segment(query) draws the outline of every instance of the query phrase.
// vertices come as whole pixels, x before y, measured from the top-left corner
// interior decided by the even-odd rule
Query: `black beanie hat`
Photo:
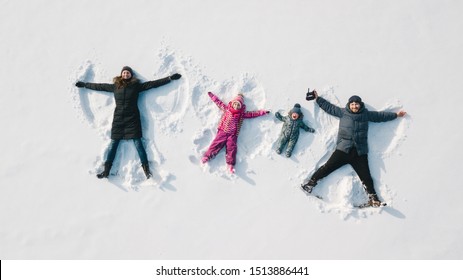
[[[295,113],[299,114],[300,116],[302,112],[301,111],[301,105],[297,103],[296,103],[292,109],[290,110],[290,114]]]
[[[121,75],[123,71],[126,70],[130,72],[133,77],[134,75],[132,68],[128,66],[124,66],[121,71]]]
[[[349,104],[353,102],[355,102],[361,104],[362,104],[362,100],[359,96],[355,95],[354,95],[350,97],[348,101]]]

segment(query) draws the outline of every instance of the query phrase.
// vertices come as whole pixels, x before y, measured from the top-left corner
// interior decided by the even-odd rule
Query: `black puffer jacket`
[[[361,108],[358,113],[353,113],[350,109],[348,104],[346,104],[345,108],[341,108],[332,104],[322,97],[318,97],[316,102],[320,107],[322,109],[329,114],[340,118],[336,149],[348,153],[354,147],[357,149],[358,155],[363,155],[368,153],[368,138],[369,122],[384,122],[393,120],[397,118],[397,114],[392,112],[378,111],[369,111],[362,103]]]
[[[85,88],[100,91],[113,92],[116,104],[112,126],[111,135],[111,139],[117,140],[122,139],[127,139],[142,138],[142,133],[140,115],[137,102],[138,102],[138,97],[140,92],[168,84],[171,78],[167,77],[159,80],[145,82],[141,83],[138,79],[134,78],[125,86],[119,87],[115,84],[93,83],[85,83]]]

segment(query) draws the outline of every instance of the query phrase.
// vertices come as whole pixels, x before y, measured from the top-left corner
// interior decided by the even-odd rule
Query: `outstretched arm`
[[[284,119],[282,115],[278,112],[276,112],[275,115],[276,118],[281,121],[284,122]]]
[[[181,75],[177,73],[170,76],[160,79],[152,81],[145,82],[140,85],[140,91],[143,91],[162,86],[167,84],[171,82],[169,81],[180,79],[181,77]]]
[[[315,130],[312,128],[308,126],[303,122],[301,120],[300,125],[300,127],[306,131],[308,132],[315,133]]]
[[[267,110],[259,110],[257,111],[247,111],[243,114],[243,118],[254,118],[265,115],[271,112]]]
[[[403,117],[407,114],[406,113],[405,111],[399,111],[397,114],[396,112],[397,116],[398,117]]]
[[[342,109],[339,107],[332,104],[324,98],[320,97],[317,94],[316,102],[320,107],[322,109],[329,114],[340,118],[343,116]]]
[[[369,111],[368,114],[369,121],[374,122],[385,122],[393,120],[400,116],[404,116],[405,114],[406,113],[402,111],[398,113],[382,111]]]
[[[150,89],[159,87],[167,84],[171,81],[170,77],[166,77],[161,79],[145,82],[140,84],[140,91],[145,91]]]
[[[215,95],[211,92],[208,92],[208,94],[212,101],[223,111],[227,110],[226,109],[226,104],[222,101]]]
[[[101,83],[88,83],[80,81],[78,81],[75,85],[80,88],[86,88],[91,89],[96,91],[100,91],[113,92],[115,88],[115,85],[113,84]]]

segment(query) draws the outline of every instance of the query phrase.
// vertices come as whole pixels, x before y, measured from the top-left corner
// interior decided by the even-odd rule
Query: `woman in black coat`
[[[147,90],[168,84],[172,80],[180,79],[181,75],[177,73],[171,76],[161,79],[142,83],[138,79],[134,77],[134,72],[130,67],[124,66],[121,71],[121,75],[113,79],[114,84],[94,83],[86,83],[79,80],[75,85],[81,89],[82,87],[98,91],[113,92],[116,104],[112,125],[111,134],[111,142],[109,146],[107,156],[105,160],[103,172],[97,174],[97,178],[108,178],[117,150],[120,140],[125,140],[132,139],[140,157],[143,169],[147,178],[150,178],[152,175],[150,171],[146,152],[141,142],[142,132],[140,114],[138,107],[138,97],[141,92]]]

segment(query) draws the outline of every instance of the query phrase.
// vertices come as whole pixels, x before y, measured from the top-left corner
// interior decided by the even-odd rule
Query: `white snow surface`
[[[365,1],[303,1],[297,0],[275,1],[240,0],[228,1],[197,0],[115,1],[16,1],[2,1],[0,13],[2,95],[0,115],[2,131],[0,146],[0,259],[462,259],[463,209],[459,202],[463,194],[461,117],[463,60],[463,1]],[[334,152],[338,121],[304,98],[308,87],[342,108],[352,94],[361,95],[369,110],[408,111],[406,117],[385,123],[371,123],[369,134],[369,162],[376,190],[388,207],[359,209],[354,206],[367,201],[358,177],[350,166],[343,167],[320,182],[313,192],[324,197],[322,201],[301,191],[300,186]],[[154,177],[146,181],[133,142],[122,140],[109,179],[97,180],[108,145],[115,103],[112,94],[74,87],[76,81],[110,83],[124,65],[130,65],[142,81],[158,79],[176,73],[182,74],[182,79],[141,94],[139,101],[145,145]],[[236,174],[232,175],[227,170],[223,151],[204,166],[199,160],[215,136],[221,112],[208,96],[209,90],[226,102],[243,92],[248,110],[269,109],[270,115],[244,121],[239,137]],[[313,134],[302,131],[291,159],[275,153],[275,146],[282,124],[273,115],[278,111],[285,115],[297,103],[301,103],[305,122],[317,132]]]

